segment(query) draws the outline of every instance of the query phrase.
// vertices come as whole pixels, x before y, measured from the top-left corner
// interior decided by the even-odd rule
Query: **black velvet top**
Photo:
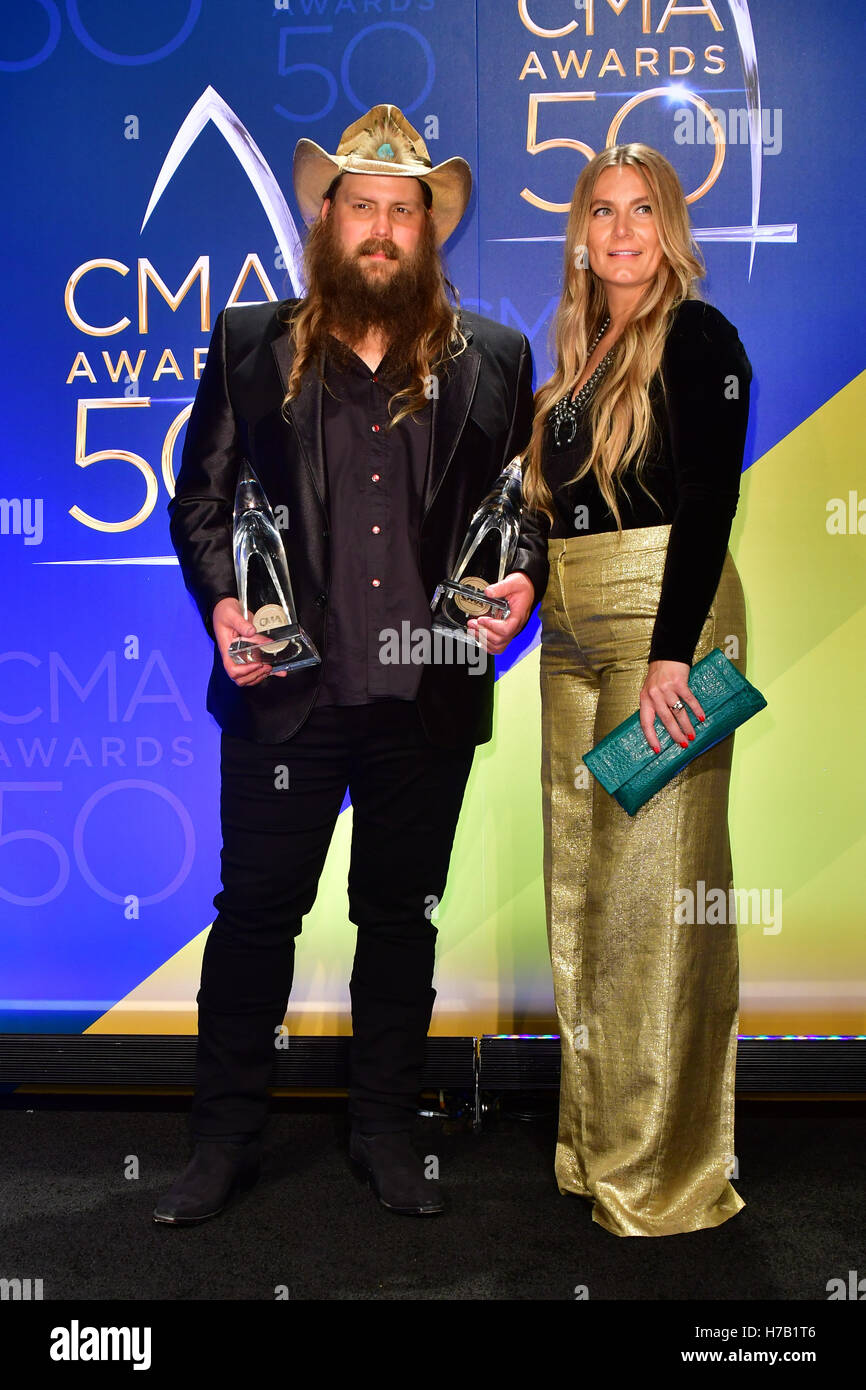
[[[735,328],[713,305],[689,299],[677,307],[660,364],[665,393],[656,377],[649,392],[658,432],[642,478],[657,502],[652,501],[628,469],[617,499],[624,529],[671,524],[659,604],[648,660],[666,659],[690,664],[719,581],[738,500],[748,417],[752,368]],[[563,447],[557,447],[550,424],[545,435],[542,470],[553,497],[554,521],[548,533],[551,539],[616,530],[616,524],[591,471],[576,484],[566,486],[588,455],[591,440],[587,408],[578,417],[575,438],[568,444],[569,426],[559,433]]]

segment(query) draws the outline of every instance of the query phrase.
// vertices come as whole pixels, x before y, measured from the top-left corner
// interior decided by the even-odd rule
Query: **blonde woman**
[[[745,1205],[728,1181],[734,1161],[733,1117],[738,995],[737,925],[682,911],[689,895],[732,884],[727,808],[733,738],[727,738],[693,762],[631,818],[586,772],[581,756],[637,708],[648,743],[658,752],[655,718],[686,748],[704,712],[687,685],[691,665],[718,645],[745,670],[744,594],[727,545],[739,494],[752,370],[734,326],[695,292],[703,270],[677,173],[659,153],[640,143],[608,148],[588,162],[575,187],[567,226],[564,287],[555,322],[556,369],[539,392],[527,464],[526,501],[549,520],[550,581],[541,608],[542,771],[548,928],[562,1049],[560,1116],[555,1168],[559,1190],[591,1199],[593,1220],[616,1235],[666,1235],[719,1225]]]

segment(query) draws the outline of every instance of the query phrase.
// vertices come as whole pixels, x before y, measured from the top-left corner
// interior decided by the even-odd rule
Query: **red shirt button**
[[[374,587],[380,587],[381,581],[377,578],[371,579],[371,585]]]
[[[378,483],[380,480],[380,476],[378,473],[374,473],[371,475],[371,479],[374,483]]]
[[[377,424],[373,424],[371,428],[373,432],[379,432],[381,427]]]
[[[381,529],[379,525],[374,525],[370,528],[373,534],[379,534]]]

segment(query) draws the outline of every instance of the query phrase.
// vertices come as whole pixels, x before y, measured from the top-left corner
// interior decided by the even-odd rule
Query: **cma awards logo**
[[[760,222],[761,191],[768,118],[771,114],[781,126],[781,111],[767,112],[762,107],[755,39],[747,0],[727,0],[738,48],[746,106],[737,112],[714,109],[705,98],[680,82],[643,89],[629,95],[608,126],[604,148],[618,143],[620,127],[629,113],[647,101],[660,100],[679,107],[674,139],[680,144],[712,144],[712,167],[700,186],[685,197],[692,204],[712,188],[724,164],[726,144],[743,137],[748,142],[751,180],[750,221],[745,225],[693,228],[695,239],[706,242],[744,242],[750,244],[749,279],[752,271],[757,243],[797,242],[797,223],[765,225]],[[579,81],[627,76],[627,68],[615,47],[582,50],[582,54],[573,47],[562,56],[563,38],[572,43],[581,26],[565,9],[557,28],[549,18],[543,23],[535,0],[516,0],[518,15],[525,31],[538,38],[560,43],[549,53],[532,49],[517,79],[522,82],[533,76],[544,81],[566,80],[572,70]],[[691,25],[708,24],[715,38],[725,27],[711,0],[681,6],[677,0],[659,0],[658,10],[651,0],[637,0],[642,36],[670,35],[670,21],[687,18]],[[543,105],[595,101],[595,90],[529,91],[526,151],[532,156],[554,148],[576,149],[590,159],[596,151],[576,138],[538,139],[538,123]],[[578,0],[569,7],[583,14],[586,40],[596,43],[596,19],[601,13],[608,22],[620,21],[630,0]],[[698,59],[692,49],[674,44],[668,51],[669,76],[678,78],[693,70]],[[660,49],[647,45],[635,49],[633,75],[659,77]],[[703,50],[705,73],[722,74],[727,67],[722,44],[712,43]],[[568,212],[570,203],[553,203],[524,187],[520,196],[532,205],[548,212]],[[564,235],[495,238],[500,241],[521,242],[564,241]],[[702,112],[711,136],[708,141],[695,119]],[[780,146],[781,132],[768,151],[775,154]],[[653,10],[659,23],[653,29]]]
[[[287,272],[295,297],[304,295],[303,248],[295,221],[274,175],[249,131],[214,88],[209,85],[187,114],[173,140],[155,182],[139,232],[143,232],[162,195],[201,131],[212,121],[240,163],[268,218],[281,257],[275,263]],[[146,480],[146,496],[138,511],[120,521],[108,521],[87,512],[76,503],[68,514],[88,529],[104,532],[132,531],[144,523],[154,511],[159,495],[159,475],[147,458],[122,447],[89,452],[87,441],[88,419],[94,411],[150,407],[151,397],[139,394],[138,382],[147,349],[142,349],[134,365],[127,351],[102,354],[112,381],[118,381],[125,365],[131,388],[123,397],[81,398],[77,402],[75,460],[81,468],[100,461],[114,461],[133,466]],[[177,293],[172,293],[146,257],[138,263],[139,332],[148,332],[147,286],[152,283],[174,312],[198,278],[200,291],[202,331],[210,327],[209,257],[200,255]],[[75,304],[75,292],[82,277],[93,269],[108,269],[125,276],[130,268],[116,260],[90,260],[77,267],[67,282],[65,297],[66,312],[75,326],[88,335],[99,337],[120,332],[131,323],[126,317],[109,326],[98,326],[85,322]],[[161,476],[169,496],[175,495],[174,452],[179,433],[191,413],[192,403],[189,398],[169,426],[161,448]],[[57,560],[40,563],[83,565],[177,565],[174,554],[115,558]],[[238,302],[250,271],[254,271],[270,298],[277,299],[257,255],[248,255],[226,302]],[[95,384],[97,379],[86,352],[78,351],[66,380],[68,385],[80,376]],[[182,374],[172,351],[166,348],[152,377],[156,382],[166,371],[182,381]],[[200,377],[204,349],[194,349],[195,377]]]

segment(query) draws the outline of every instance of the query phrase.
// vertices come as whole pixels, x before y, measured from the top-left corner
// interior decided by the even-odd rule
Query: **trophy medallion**
[[[458,607],[469,616],[474,617],[487,615],[491,610],[491,599],[483,599],[469,598],[464,592],[455,593],[454,600]],[[476,576],[465,576],[463,582],[463,589],[477,589],[482,592],[488,582]]]

